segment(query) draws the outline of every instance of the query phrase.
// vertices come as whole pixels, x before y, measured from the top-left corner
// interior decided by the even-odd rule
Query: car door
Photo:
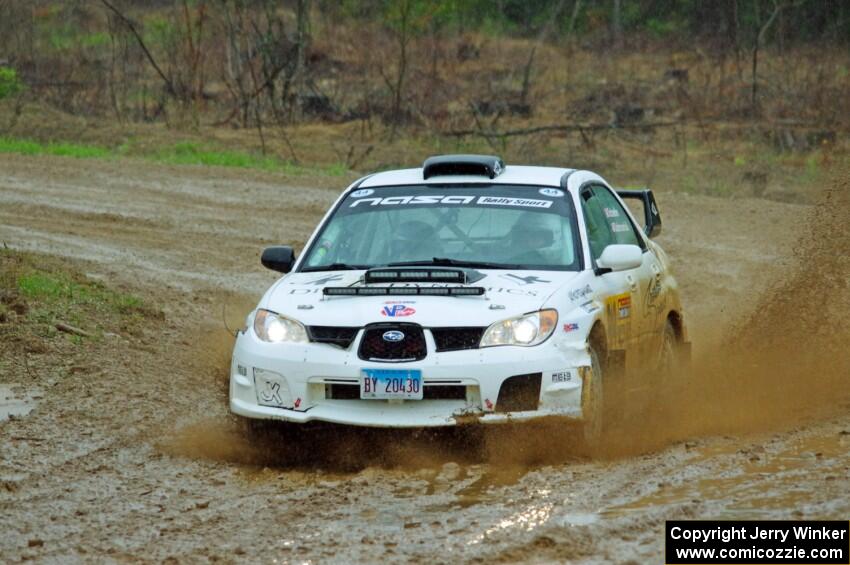
[[[620,202],[608,187],[600,184],[593,184],[583,188],[580,193],[593,269],[597,260],[608,245],[617,244],[637,245],[644,251],[641,265],[634,269],[599,275],[599,283],[605,299],[609,347],[626,351],[626,368],[631,371],[641,369],[647,350],[646,335],[646,321],[643,315],[643,298],[653,277],[652,267],[654,256],[648,252],[645,241]]]

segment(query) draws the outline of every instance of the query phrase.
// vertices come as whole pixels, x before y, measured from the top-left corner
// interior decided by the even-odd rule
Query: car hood
[[[479,270],[485,277],[470,285],[484,287],[487,292],[482,296],[323,296],[322,288],[349,286],[358,282],[365,271],[351,271],[292,273],[283,278],[267,293],[259,306],[296,319],[307,325],[358,326],[381,322],[407,322],[430,326],[484,326],[498,320],[540,309],[554,292],[575,278],[578,273],[567,271],[531,271]],[[407,283],[407,286],[447,286],[439,283]]]

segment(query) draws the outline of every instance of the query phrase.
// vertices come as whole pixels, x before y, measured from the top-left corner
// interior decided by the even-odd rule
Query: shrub
[[[22,90],[23,86],[15,70],[10,68],[0,67],[0,100],[16,94]]]

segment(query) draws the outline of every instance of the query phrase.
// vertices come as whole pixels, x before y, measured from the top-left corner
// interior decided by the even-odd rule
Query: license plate
[[[406,399],[421,400],[423,396],[422,391],[422,379],[420,370],[384,369],[363,369],[360,384],[360,399]]]

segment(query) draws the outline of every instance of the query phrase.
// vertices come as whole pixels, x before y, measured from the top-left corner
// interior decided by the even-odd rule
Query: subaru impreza
[[[557,416],[581,421],[588,437],[598,436],[604,425],[606,390],[623,385],[622,374],[670,375],[688,352],[688,336],[677,286],[666,254],[653,239],[661,230],[661,218],[651,190],[617,190],[594,172],[564,168],[507,165],[497,156],[451,155],[428,158],[422,167],[376,173],[357,180],[340,195],[297,257],[291,246],[265,248],[261,264],[283,274],[266,292],[237,335],[232,358],[229,394],[231,412],[250,420],[321,421],[358,426],[387,427],[449,426],[469,422],[493,423]],[[663,381],[646,377],[648,387]]]

